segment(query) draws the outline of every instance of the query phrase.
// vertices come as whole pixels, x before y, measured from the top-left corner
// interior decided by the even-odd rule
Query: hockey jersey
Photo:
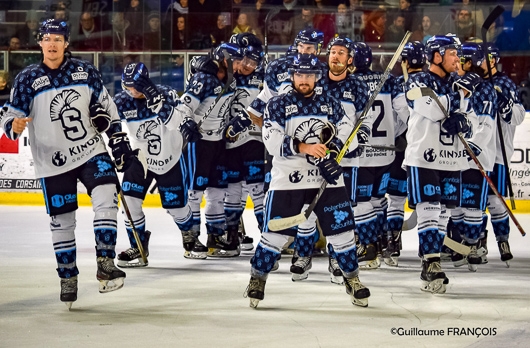
[[[270,189],[275,190],[284,190],[316,188],[320,187],[324,180],[319,171],[314,157],[305,154],[295,153],[293,146],[293,139],[297,139],[301,142],[309,144],[320,143],[319,136],[326,122],[330,122],[337,127],[337,137],[343,144],[350,134],[353,128],[351,120],[345,113],[339,101],[328,95],[315,93],[307,98],[294,91],[290,93],[274,97],[270,100],[265,109],[263,131],[263,139],[269,153],[273,156]],[[344,186],[342,175],[337,185]]]
[[[431,169],[452,171],[465,170],[469,168],[466,150],[457,136],[447,134],[441,124],[445,117],[444,113],[430,97],[425,96],[413,101],[408,101],[410,112],[407,134],[407,147],[405,153],[404,165]],[[465,98],[462,91],[454,92],[448,80],[430,72],[421,72],[410,76],[406,84],[406,91],[416,87],[430,87],[438,96],[441,103],[450,114],[454,112],[462,112],[467,113],[469,100]]]
[[[126,122],[131,138],[135,146],[141,149],[144,154],[145,154],[149,170],[156,174],[163,174],[169,171],[179,161],[182,152],[183,140],[181,133],[178,129],[178,125],[182,122],[183,115],[173,110],[178,104],[178,95],[174,90],[167,86],[160,86],[159,84],[158,88],[161,93],[170,107],[166,109],[158,114],[153,113],[146,105],[146,99],[136,99],[131,96],[125,91],[119,92],[114,99],[120,118]]]
[[[112,128],[117,131],[122,129],[116,107],[103,84],[100,74],[92,64],[78,59],[66,58],[58,69],[51,69],[42,63],[28,66],[17,75],[14,82],[10,100],[0,112],[0,124],[10,139],[19,138],[11,129],[13,117],[28,117],[33,119],[27,124],[36,177],[41,178],[61,174],[82,165],[95,155],[107,151],[102,137],[90,123],[89,106],[99,101],[112,118]]]

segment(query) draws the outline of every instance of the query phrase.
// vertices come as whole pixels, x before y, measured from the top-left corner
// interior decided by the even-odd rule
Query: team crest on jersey
[[[285,81],[289,79],[289,75],[288,72],[283,72],[285,73],[282,73],[278,75],[277,76],[279,82],[281,82]]]
[[[153,121],[147,121],[140,125],[136,133],[136,139],[146,140],[148,143],[148,154],[155,156],[160,154],[162,146],[161,145],[161,140],[159,135],[151,132],[158,127],[157,123]]]
[[[48,77],[46,76],[42,76],[34,81],[32,85],[32,87],[35,91],[45,86],[50,85],[50,81]]]
[[[130,119],[138,117],[137,116],[137,110],[130,110],[128,111],[124,111],[123,114],[124,115],[126,119]]]
[[[300,124],[296,129],[294,135],[295,139],[300,139],[303,143],[310,144],[315,144],[320,143],[319,137],[322,129],[326,124],[320,120],[315,118],[310,119],[305,121]],[[314,156],[306,155],[308,163],[314,164]]]
[[[87,132],[82,121],[81,112],[72,104],[82,96],[76,91],[72,89],[67,89],[56,95],[50,104],[50,117],[52,122],[60,121],[63,128],[63,131],[66,138],[71,141],[76,141],[82,139],[86,136]]]
[[[287,106],[286,107],[286,116],[289,116],[291,114],[296,113],[298,112],[298,108],[297,105],[289,105]]]
[[[71,75],[73,80],[86,80],[88,77],[88,73],[86,72],[75,72],[77,73],[72,73],[72,75]]]

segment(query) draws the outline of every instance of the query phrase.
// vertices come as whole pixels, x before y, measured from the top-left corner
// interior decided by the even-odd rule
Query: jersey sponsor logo
[[[278,81],[281,82],[285,81],[289,79],[289,73],[287,72],[283,72],[285,73],[278,74],[277,77]]]
[[[128,181],[124,181],[122,184],[122,187],[123,191],[127,192],[131,191],[138,192],[142,192],[144,191],[144,187],[145,186],[134,183],[132,183]]]
[[[55,151],[53,155],[51,160],[54,165],[58,167],[60,167],[67,163],[67,157],[60,151]]]
[[[333,212],[339,209],[344,209],[349,206],[349,203],[347,202],[343,202],[333,206],[325,206],[324,208],[324,212]],[[341,221],[336,221],[339,222]]]
[[[128,111],[124,111],[123,114],[124,115],[126,119],[136,118],[137,116],[137,110],[130,110]]]
[[[50,81],[48,77],[46,76],[44,76],[37,79],[33,82],[32,87],[35,91],[45,86],[50,85]]]
[[[257,78],[258,77],[254,77],[249,81],[249,85],[254,85],[259,86],[262,82],[263,81]]]
[[[331,108],[327,108],[329,107],[326,105],[321,105],[321,107],[320,107],[322,112],[332,114],[332,112]],[[329,113],[328,111],[329,110]]]
[[[77,201],[77,194],[66,194],[64,195],[55,195],[51,197],[51,203],[53,207],[57,207],[58,208],[64,206],[65,204],[69,204],[76,203]]]
[[[286,106],[286,116],[290,116],[289,115],[294,113],[298,113],[298,107],[295,105],[288,105],[290,106]]]
[[[301,172],[297,170],[292,172],[289,175],[289,179],[291,183],[296,183],[294,184],[301,182],[304,176],[300,173]]]
[[[323,90],[324,89],[320,86],[318,86],[314,88],[315,94],[322,94]]]
[[[424,153],[424,158],[427,162],[431,162],[431,163],[435,161],[437,156],[434,152],[434,149],[432,148],[428,148]]]
[[[350,100],[355,101],[355,96],[349,91],[345,91],[343,94],[343,98],[348,99],[352,99]]]
[[[214,89],[214,93],[217,94],[221,93],[222,89],[222,88],[223,87],[219,86]]]
[[[440,195],[441,193],[441,191],[440,186],[435,186],[431,184],[427,184],[429,185],[425,185],[423,190],[425,195],[428,196],[432,196],[436,194]]]
[[[71,75],[73,80],[86,80],[88,77],[88,73],[86,72],[75,72],[77,73],[72,73],[72,75]]]

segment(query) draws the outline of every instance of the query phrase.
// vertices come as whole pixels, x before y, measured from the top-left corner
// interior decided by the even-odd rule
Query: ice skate
[[[114,265],[114,260],[108,257],[97,257],[97,279],[100,283],[99,290],[100,293],[105,293],[117,290],[123,287],[126,274]]]
[[[239,235],[239,236],[241,248],[242,251],[250,251],[254,249],[253,242],[253,238],[246,235],[240,234]]]
[[[398,258],[400,255],[401,231],[387,231],[387,248],[383,252],[383,259],[385,264],[392,267],[398,267]]]
[[[510,250],[510,247],[508,241],[501,241],[503,242],[498,242],[498,246],[502,261],[506,262],[507,267],[509,268],[510,266],[510,260],[514,258]]]
[[[451,261],[453,262],[453,266],[456,267],[460,267],[466,264],[467,264],[467,259],[462,255],[454,251],[452,252]]]
[[[210,234],[208,235],[207,246],[208,249],[207,256],[212,257],[217,257],[221,258],[234,257],[239,256],[241,251],[238,237],[236,233],[231,239],[229,235],[218,235]]]
[[[245,299],[247,296],[250,300],[250,308],[257,308],[259,301],[264,300],[264,292],[266,281],[252,276],[244,294]]]
[[[482,257],[478,255],[477,250],[477,244],[470,244],[470,253],[467,255],[468,269],[473,272],[476,272],[478,265],[482,263]]]
[[[477,248],[477,253],[481,258],[481,264],[487,264],[488,262],[487,256],[488,252],[487,245],[487,235],[486,237],[479,239],[478,245]]]
[[[148,262],[144,262],[141,256],[139,249],[131,247],[126,250],[121,252],[117,257],[118,260],[117,265],[122,268],[145,267],[148,265]],[[149,231],[145,231],[145,235],[146,235],[145,239],[142,243],[143,248],[145,253],[146,253],[146,257],[149,256],[148,246],[151,233]]]
[[[182,237],[184,250],[184,257],[190,259],[206,259],[207,257],[208,248],[203,245],[198,238],[199,234],[197,231],[189,230],[191,231],[182,231]]]
[[[376,245],[373,242],[367,245],[359,244],[357,248],[357,253],[359,268],[363,270],[367,270],[376,269],[380,267],[380,261],[377,255]]]
[[[336,259],[335,259],[329,255],[329,261],[328,270],[330,273],[330,277],[331,283],[333,283],[339,285],[343,285],[343,275],[341,270]]]
[[[78,278],[79,277],[75,276],[70,278],[61,278],[60,281],[61,288],[60,299],[63,303],[64,302],[68,309],[70,310],[73,302],[77,301],[78,283]]]
[[[421,290],[428,292],[442,294],[446,292],[446,286],[449,282],[441,268],[440,258],[434,257],[436,258],[422,259],[422,271],[420,277],[422,284]]]
[[[298,257],[295,263],[291,265],[290,270],[292,274],[292,282],[304,280],[308,278],[309,271],[312,267],[312,257]]]
[[[370,293],[369,289],[362,284],[357,276],[356,276],[352,278],[344,278],[344,284],[346,288],[346,291],[350,296],[352,304],[363,307],[368,307],[368,298],[370,297]]]
[[[277,271],[279,268],[279,261],[281,258],[281,253],[276,260],[272,268],[271,267],[271,272]]]

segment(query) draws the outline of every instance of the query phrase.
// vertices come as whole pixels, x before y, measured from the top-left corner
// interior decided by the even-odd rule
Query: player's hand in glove
[[[511,123],[512,114],[512,110],[514,105],[514,100],[511,98],[507,97],[501,92],[500,87],[495,86],[495,89],[497,93],[497,98],[498,102],[497,105],[499,113],[502,119],[505,122],[509,124]]]
[[[106,132],[109,128],[111,123],[111,117],[106,110],[99,102],[89,106],[90,120],[92,126],[96,129],[98,133],[102,133]]]
[[[158,113],[162,107],[165,99],[156,86],[151,80],[148,76],[147,68],[144,64],[140,62],[135,66],[134,82],[133,86],[138,92],[142,93],[146,97],[147,103],[147,107],[153,111],[154,113]]]
[[[339,164],[336,159],[339,154],[335,151],[330,151],[327,155],[321,159],[318,160],[317,165],[319,168],[321,174],[328,184],[335,185],[337,184],[337,180],[339,179],[343,172],[343,168]]]
[[[134,168],[141,168],[137,165],[139,164],[142,166],[144,173],[144,179],[146,175],[147,168],[143,154],[141,154],[139,149],[132,150],[129,140],[125,132],[117,132],[112,135],[109,140],[109,146],[111,149],[117,171],[122,172],[126,171],[134,164]]]
[[[456,135],[460,133],[465,133],[469,132],[470,128],[467,118],[464,113],[456,112],[450,115],[450,117],[446,118],[442,123],[442,125],[445,129],[447,134],[452,135]]]
[[[188,143],[192,143],[197,141],[203,137],[196,122],[191,118],[189,117],[185,117],[180,126],[180,130],[184,138]]]
[[[357,132],[356,136],[359,146],[352,151],[348,153],[345,157],[350,158],[356,158],[362,155],[364,151],[364,146],[361,145],[363,144],[367,144],[369,141],[371,131],[370,130],[367,126],[361,126]]]
[[[482,151],[481,148],[477,146],[477,145],[472,142],[468,142],[468,144],[471,149],[476,157],[478,157]],[[468,161],[471,161],[472,159],[471,155],[468,154]]]
[[[235,142],[238,136],[247,129],[252,123],[252,121],[246,112],[242,111],[237,114],[234,118],[229,121],[226,127],[225,133],[225,137],[228,142]]]
[[[465,73],[467,74],[463,76],[453,83],[452,87],[455,92],[461,89],[462,89],[468,92],[467,97],[470,97],[475,90],[475,88],[482,82],[482,78],[477,74],[475,73]]]

